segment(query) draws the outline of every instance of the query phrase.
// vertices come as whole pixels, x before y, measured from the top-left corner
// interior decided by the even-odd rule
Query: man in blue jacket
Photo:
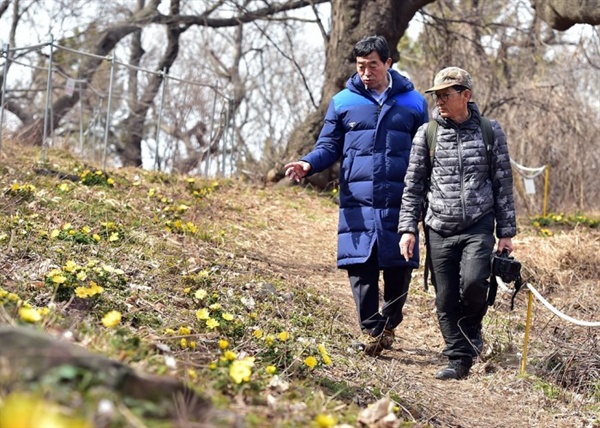
[[[413,138],[418,128],[428,120],[428,109],[423,95],[416,91],[410,81],[391,68],[392,62],[386,40],[380,36],[371,36],[358,41],[353,51],[357,71],[348,80],[345,89],[335,95],[330,102],[323,126],[313,151],[298,161],[285,165],[286,176],[295,181],[328,168],[341,158],[339,200],[340,204],[338,234],[338,267],[347,270],[357,310],[360,327],[369,337],[363,351],[369,355],[377,356],[385,349],[390,349],[394,340],[394,330],[403,319],[402,310],[407,297],[412,270],[419,265],[418,250],[408,261],[401,257],[399,247],[398,222],[404,184]],[[383,305],[379,310],[379,280],[381,270],[384,282]]]

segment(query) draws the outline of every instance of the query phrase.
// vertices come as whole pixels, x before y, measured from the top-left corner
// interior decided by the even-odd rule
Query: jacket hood
[[[394,95],[403,93],[408,92],[414,90],[414,86],[412,82],[407,78],[395,70],[390,68],[388,71],[392,79],[392,89],[390,95]],[[357,72],[356,72],[347,80],[346,87],[350,90],[354,92],[364,94],[368,93]]]

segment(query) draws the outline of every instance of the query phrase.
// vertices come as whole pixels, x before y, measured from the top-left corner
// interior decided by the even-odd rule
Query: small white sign
[[[70,78],[68,78],[66,82],[65,88],[65,92],[69,97],[73,95],[75,86],[75,80]]]
[[[535,188],[535,184],[533,179],[531,178],[524,178],[524,182],[526,194],[530,194],[532,195],[536,193]]]

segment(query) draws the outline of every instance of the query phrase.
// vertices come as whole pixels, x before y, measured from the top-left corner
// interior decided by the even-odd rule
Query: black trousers
[[[477,353],[470,341],[475,335],[487,310],[487,297],[491,267],[490,260],[495,242],[494,233],[494,216],[490,213],[459,234],[444,237],[432,230],[428,229],[428,249],[431,257],[432,279],[436,292],[436,310],[441,331],[446,347],[442,353],[450,359],[458,359],[469,365]]]
[[[399,325],[403,318],[402,311],[407,298],[413,267],[402,267],[380,268],[378,264],[377,249],[377,244],[375,244],[369,258],[365,263],[352,265],[347,268],[348,274],[357,311],[359,323],[362,330],[373,336],[379,336],[384,329],[392,329]],[[380,271],[383,271],[384,289],[383,297],[384,303],[380,313],[379,306],[379,281]]]

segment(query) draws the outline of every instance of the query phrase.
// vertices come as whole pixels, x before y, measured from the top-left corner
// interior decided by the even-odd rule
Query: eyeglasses
[[[447,102],[450,97],[454,94],[459,94],[464,91],[460,90],[458,90],[454,92],[450,92],[443,94],[438,95],[436,94],[432,94],[433,101],[436,102],[440,101],[445,103],[446,102]]]

